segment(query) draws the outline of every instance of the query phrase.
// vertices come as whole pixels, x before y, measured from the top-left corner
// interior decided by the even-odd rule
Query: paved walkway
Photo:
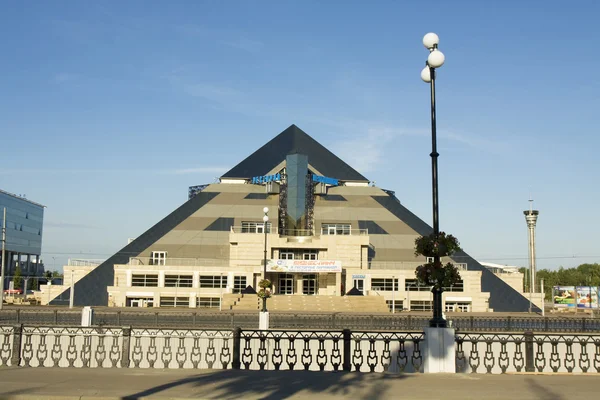
[[[463,374],[439,375],[406,374],[402,375],[289,371],[234,371],[230,370],[212,371],[183,370],[115,369],[22,368],[0,367],[0,399],[23,400],[51,400],[176,399],[320,399],[444,399],[448,400],[479,399],[521,399],[566,400],[576,397],[582,399],[596,399],[600,388],[600,374],[578,375],[470,375]]]

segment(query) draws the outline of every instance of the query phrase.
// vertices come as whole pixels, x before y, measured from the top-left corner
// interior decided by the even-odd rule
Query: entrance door
[[[312,295],[316,294],[317,282],[317,275],[315,274],[311,274],[309,275],[303,275],[303,294],[306,295]]]
[[[352,281],[354,281],[354,288],[355,288],[364,294],[364,279],[360,278],[356,278]]]
[[[293,275],[289,274],[280,274],[279,277],[278,293],[281,294],[285,294],[289,295],[293,294],[293,283],[294,285]]]

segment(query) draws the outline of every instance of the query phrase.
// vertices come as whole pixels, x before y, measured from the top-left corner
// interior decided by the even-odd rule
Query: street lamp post
[[[264,214],[263,219],[264,225],[263,223],[264,239],[264,254],[263,275],[263,279],[266,279],[267,267],[267,228],[269,219],[268,214],[269,208],[265,206],[263,210]],[[263,296],[263,307],[262,311],[267,313],[267,298]]]
[[[444,54],[438,50],[439,38],[435,33],[427,33],[423,39],[423,44],[430,52],[426,63],[426,67],[422,70],[421,75],[422,80],[430,84],[431,100],[431,120],[432,142],[432,151],[430,154],[432,162],[432,183],[433,217],[433,226],[434,236],[439,235],[439,213],[438,180],[438,167],[437,162],[439,154],[437,150],[436,111],[435,88],[435,70],[443,65],[445,60]],[[442,290],[437,288],[433,288],[433,317],[430,321],[430,327],[440,327],[445,328],[447,324],[442,312]],[[441,267],[440,256],[435,254],[434,259],[434,266]]]

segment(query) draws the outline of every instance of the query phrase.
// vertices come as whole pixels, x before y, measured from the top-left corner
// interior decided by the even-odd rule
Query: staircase
[[[267,303],[269,311],[274,311],[287,312],[291,311],[298,312],[330,312],[363,313],[388,313],[389,309],[383,297],[377,296],[320,296],[276,295],[268,299]],[[262,302],[257,295],[242,294],[228,294],[223,296],[223,310],[244,311],[256,311],[260,310],[262,306]]]

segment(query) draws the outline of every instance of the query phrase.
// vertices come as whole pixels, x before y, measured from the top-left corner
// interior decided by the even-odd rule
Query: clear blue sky
[[[399,2],[329,1],[217,2],[101,1],[2,2],[0,17],[0,128],[1,132],[0,187],[46,205],[43,256],[47,265],[59,267],[68,257],[106,258],[184,202],[190,185],[210,183],[293,122],[383,188],[395,190],[402,203],[426,221],[431,222],[429,92],[419,75],[428,53],[420,41],[429,30],[438,33],[447,62],[438,72],[441,228],[458,236],[466,251],[480,260],[527,266],[527,235],[524,215],[530,192],[540,213],[538,224],[538,266],[548,268],[600,261],[599,236],[598,133],[600,43],[599,1],[459,1]]]

